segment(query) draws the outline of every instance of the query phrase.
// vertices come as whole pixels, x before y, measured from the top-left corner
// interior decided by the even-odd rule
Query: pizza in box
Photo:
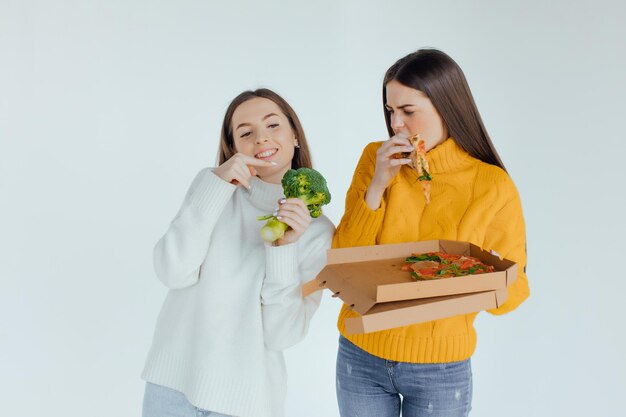
[[[417,281],[471,275],[494,272],[494,267],[484,263],[477,258],[463,255],[450,254],[441,252],[427,252],[429,253],[413,254],[406,258],[402,270],[410,272],[412,277]]]

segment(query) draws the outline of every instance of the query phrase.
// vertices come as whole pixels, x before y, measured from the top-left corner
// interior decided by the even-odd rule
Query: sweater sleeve
[[[377,210],[371,210],[365,202],[365,194],[373,177],[376,164],[376,152],[381,143],[370,143],[365,148],[355,170],[352,181],[346,196],[345,211],[333,240],[333,247],[349,247],[375,245],[384,217],[386,204],[384,194],[380,206]]]
[[[302,294],[302,284],[316,277],[326,264],[326,252],[330,248],[334,229],[330,221],[325,220],[322,231],[310,241],[306,247],[295,243],[277,247],[266,245],[266,274],[261,291],[262,312],[264,337],[267,348],[273,350],[283,350],[300,342],[307,334],[310,321],[321,301],[322,291],[318,291],[303,299]]]
[[[504,314],[514,310],[529,297],[530,292],[526,272],[526,247],[525,226],[519,194],[513,183],[509,180],[506,187],[509,198],[493,219],[487,230],[483,247],[496,252],[502,257],[517,263],[518,267],[518,276],[514,283],[509,286],[507,301],[497,309],[488,310],[490,314],[499,315]]]
[[[170,224],[167,231],[156,244],[153,253],[153,260],[155,271],[159,279],[168,287],[172,289],[184,288],[195,284],[198,280],[201,266],[206,256],[210,241],[210,237],[217,221],[237,186],[226,182],[214,174],[210,169],[206,168],[198,173],[188,191],[179,212]]]

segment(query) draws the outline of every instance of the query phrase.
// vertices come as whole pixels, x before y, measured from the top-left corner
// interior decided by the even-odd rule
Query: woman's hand
[[[279,205],[276,215],[277,219],[289,226],[282,239],[276,240],[275,245],[280,246],[296,242],[309,226],[312,220],[311,216],[307,207],[301,198],[290,198],[288,199],[282,199],[278,201]]]
[[[393,155],[403,152],[410,152],[414,149],[411,145],[408,139],[408,134],[401,132],[392,137],[384,143],[377,151],[375,172],[366,193],[365,199],[367,204],[370,209],[375,210],[379,208],[383,193],[388,186],[399,171],[402,165],[410,163],[411,159],[406,158],[394,159]]]
[[[237,153],[213,171],[219,177],[225,181],[239,186],[240,184],[249,189],[250,188],[249,181],[250,177],[256,175],[256,169],[253,167],[267,167],[274,166],[276,163],[269,161],[264,161],[241,153]]]

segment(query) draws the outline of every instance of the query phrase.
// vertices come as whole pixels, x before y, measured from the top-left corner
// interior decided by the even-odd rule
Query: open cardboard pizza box
[[[345,320],[348,334],[369,332],[494,308],[502,305],[507,296],[506,288],[517,278],[517,265],[513,262],[503,259],[470,243],[444,240],[427,241],[333,249],[327,252],[327,264],[314,280],[306,284],[303,289],[305,295],[318,289],[327,288],[361,316]],[[457,277],[417,281],[406,271],[400,270],[406,258],[413,253],[440,252],[476,257],[486,264],[494,266],[495,272]]]

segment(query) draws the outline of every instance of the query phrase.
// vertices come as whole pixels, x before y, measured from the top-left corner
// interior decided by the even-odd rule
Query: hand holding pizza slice
[[[407,158],[413,161],[407,165],[409,166],[417,171],[418,179],[421,183],[424,196],[425,196],[426,204],[430,204],[430,182],[432,178],[429,172],[429,166],[426,154],[425,143],[418,133],[408,138],[414,149],[411,153],[407,152],[399,153],[392,157],[396,159],[401,158]]]

